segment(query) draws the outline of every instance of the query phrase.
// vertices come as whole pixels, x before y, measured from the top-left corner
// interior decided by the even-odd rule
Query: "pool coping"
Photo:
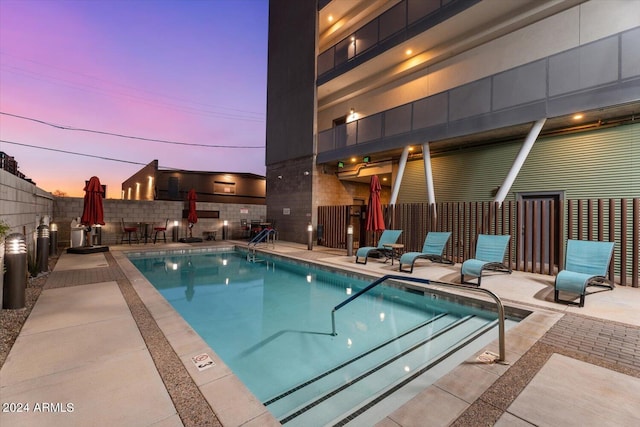
[[[114,258],[197,386],[223,425],[281,425],[278,421],[236,376],[215,352],[186,322],[131,262],[127,256],[136,253],[146,256],[180,252],[185,253],[197,253],[235,249],[237,245],[231,244],[227,246],[203,249],[198,248],[155,251],[112,251]],[[510,301],[505,307],[532,312],[527,317],[506,332],[506,353],[507,363],[486,363],[478,360],[478,356],[486,351],[498,353],[498,340],[493,340],[490,344],[426,388],[409,401],[380,421],[380,425],[390,422],[402,425],[402,419],[418,405],[421,412],[430,407],[438,408],[438,413],[447,418],[441,420],[443,426],[451,423],[522,356],[561,318],[563,314],[542,308],[528,306]],[[346,267],[314,260],[260,250],[272,256],[321,267],[347,274],[376,278],[356,270],[350,271]],[[192,358],[207,353],[216,365],[199,371]],[[446,294],[458,294],[447,290]],[[442,411],[442,407],[448,407],[448,411]]]

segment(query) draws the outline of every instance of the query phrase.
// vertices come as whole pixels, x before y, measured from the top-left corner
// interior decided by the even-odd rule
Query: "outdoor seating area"
[[[614,283],[606,277],[613,254],[614,242],[579,240],[569,239],[567,245],[565,267],[555,276],[554,287],[554,302],[561,303],[574,304],[572,300],[563,300],[559,298],[560,292],[577,295],[579,299],[578,306],[583,308],[587,286],[595,286],[614,290]],[[384,230],[381,234],[377,245],[359,248],[355,256],[355,264],[366,264],[369,258],[378,255],[383,257],[382,263],[386,264],[390,259],[393,267],[393,259],[398,259],[398,272],[413,273],[416,261],[423,259],[444,265],[455,266],[455,262],[444,256],[445,248],[451,237],[451,232],[428,232],[425,238],[422,250],[402,253],[403,244],[396,243],[404,230]],[[479,234],[477,238],[475,256],[463,261],[460,267],[460,284],[480,286],[483,275],[486,271],[511,274],[512,270],[505,260],[510,239],[510,235],[497,235]],[[469,282],[469,278],[477,278],[476,282]]]

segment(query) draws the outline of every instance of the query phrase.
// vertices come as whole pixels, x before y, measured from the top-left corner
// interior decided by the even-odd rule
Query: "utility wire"
[[[119,134],[110,132],[87,129],[79,128],[51,123],[42,120],[0,111],[1,115],[27,120],[64,130],[85,132],[119,137],[124,138],[167,144],[185,146],[190,146],[210,148],[233,148],[242,149],[265,148],[265,146],[243,146],[221,145],[213,145],[190,143],[186,143],[173,141],[169,141],[149,138]]]
[[[27,144],[10,141],[0,139],[0,142],[8,144],[16,145],[31,148],[35,148],[50,151],[80,156],[100,159],[105,160],[138,165],[145,165],[148,163],[143,163],[112,158],[75,152],[64,150]]]

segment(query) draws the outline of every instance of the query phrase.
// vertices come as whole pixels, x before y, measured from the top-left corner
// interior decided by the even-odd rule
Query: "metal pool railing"
[[[437,284],[438,286],[449,287],[455,289],[482,293],[491,297],[495,302],[497,306],[498,316],[499,338],[499,359],[496,361],[505,361],[505,316],[504,307],[499,297],[492,292],[486,289],[462,284],[457,284],[442,282],[436,282],[432,283],[430,280],[404,276],[392,275],[385,275],[370,284],[334,307],[331,312],[332,330],[332,335],[335,336],[337,335],[335,323],[335,312],[370,290],[388,280],[399,280],[419,283],[425,285]]]

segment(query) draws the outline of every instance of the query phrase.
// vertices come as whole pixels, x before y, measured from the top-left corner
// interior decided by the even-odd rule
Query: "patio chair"
[[[399,271],[412,273],[416,260],[421,259],[427,259],[436,262],[449,264],[453,264],[452,260],[448,260],[443,257],[444,249],[451,236],[451,232],[429,232],[426,236],[421,252],[409,252],[405,253],[400,257],[399,264]],[[402,268],[403,264],[410,265],[410,269],[408,270]]]
[[[123,243],[125,239],[125,233],[127,236],[127,241],[131,244],[132,237],[138,244],[139,242],[138,231],[138,227],[133,226],[133,227],[125,225],[124,219],[121,219],[121,221],[122,235],[120,244],[124,244]]]
[[[356,254],[356,258],[355,262],[361,264],[366,264],[369,256],[370,256],[376,253],[381,254],[388,256],[391,254],[391,250],[384,247],[384,244],[391,244],[396,243],[398,239],[402,232],[402,230],[384,230],[380,238],[376,247],[363,247],[358,249]],[[358,258],[364,258],[364,262],[360,262]]]
[[[483,271],[489,271],[502,272],[511,274],[511,269],[503,263],[510,237],[510,235],[493,235],[479,234],[477,240],[475,258],[466,260],[463,262],[461,270],[461,283],[470,284],[480,286]],[[477,284],[465,281],[465,275],[478,278]]]
[[[554,301],[559,303],[559,291],[577,294],[580,294],[579,307],[583,307],[587,286],[597,286],[606,287],[612,290],[614,287],[614,283],[605,278],[611,259],[615,242],[579,240],[568,240],[567,243],[564,269],[557,274],[555,281]]]
[[[160,233],[162,233],[162,238],[165,243],[166,243],[166,231],[168,227],[168,223],[169,219],[166,219],[164,226],[160,225],[161,226],[154,226],[153,231],[154,229],[154,234],[153,243],[155,244],[157,240],[159,232]]]

